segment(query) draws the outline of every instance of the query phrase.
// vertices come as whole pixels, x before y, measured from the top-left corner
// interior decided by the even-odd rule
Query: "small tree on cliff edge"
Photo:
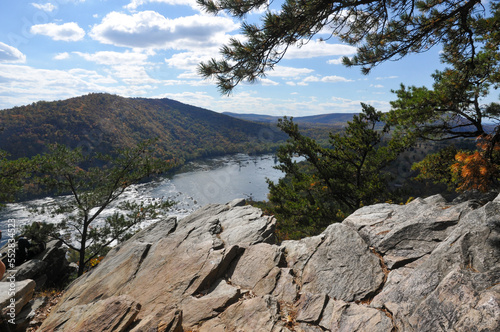
[[[362,113],[353,116],[353,120],[349,122],[343,134],[330,134],[330,147],[322,147],[312,139],[302,135],[293,121],[286,118],[279,121],[279,126],[290,138],[287,144],[280,147],[277,153],[280,165],[276,167],[287,175],[276,183],[268,180],[270,190],[269,199],[272,204],[272,211],[278,219],[281,238],[291,237],[293,238],[314,235],[333,222],[342,220],[345,215],[351,213],[363,204],[368,204],[388,198],[388,184],[389,174],[383,170],[392,162],[405,147],[405,140],[389,140],[386,136],[390,127],[381,124],[382,113],[377,111],[370,105],[362,104]],[[304,158],[306,163],[299,163],[293,160],[298,156]]]
[[[68,198],[58,202],[49,213],[62,215],[63,219],[52,236],[61,240],[70,248],[78,252],[79,260],[78,276],[84,273],[86,265],[96,257],[108,246],[115,241],[121,241],[130,235],[136,225],[148,218],[154,217],[157,213],[167,209],[174,204],[169,201],[163,201],[146,204],[131,200],[123,202],[119,207],[129,212],[125,214],[116,213],[106,219],[102,225],[96,225],[97,218],[131,186],[151,176],[165,172],[173,166],[172,162],[161,160],[153,156],[154,151],[151,140],[136,147],[115,152],[112,156],[104,155],[85,156],[80,149],[71,150],[63,145],[56,145],[51,148],[49,153],[39,157],[40,169],[40,183],[49,189],[61,194],[69,194]],[[100,166],[87,166],[96,164]]]

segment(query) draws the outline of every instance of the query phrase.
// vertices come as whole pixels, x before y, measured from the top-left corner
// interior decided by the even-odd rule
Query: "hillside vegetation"
[[[157,151],[168,158],[189,159],[238,152],[261,152],[273,150],[277,143],[286,139],[286,135],[280,132],[272,126],[248,122],[221,114],[168,99],[126,98],[108,94],[91,94],[65,100],[49,102],[42,101],[25,106],[0,111],[0,149],[9,152],[12,158],[31,156],[46,151],[48,144],[61,143],[72,148],[81,147],[88,152],[92,151],[106,153],[117,148],[131,147],[142,141],[152,138],[158,138]]]

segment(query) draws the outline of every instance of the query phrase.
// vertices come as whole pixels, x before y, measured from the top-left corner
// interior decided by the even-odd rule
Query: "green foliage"
[[[79,276],[83,273],[90,260],[102,254],[103,250],[116,241],[122,241],[135,231],[135,227],[147,218],[153,218],[159,213],[168,209],[173,203],[169,201],[145,203],[130,201],[125,201],[117,207],[128,212],[124,214],[116,213],[105,219],[104,224],[98,225],[98,217],[115,202],[131,186],[152,176],[165,172],[174,164],[154,157],[155,152],[152,141],[147,141],[133,148],[116,151],[113,155],[102,155],[98,154],[86,155],[79,149],[72,150],[62,145],[55,145],[51,147],[50,152],[38,157],[38,162],[41,166],[38,175],[39,183],[48,190],[60,194],[68,195],[66,199],[60,200],[54,207],[50,208],[48,212],[54,215],[62,215],[63,219],[56,227],[55,231],[50,235],[61,240],[70,248],[78,252],[79,256]],[[99,167],[89,165],[100,164]]]
[[[29,158],[22,158],[15,160],[9,160],[7,152],[0,150],[0,208],[2,208],[2,204],[8,202],[14,201],[26,186],[26,181],[31,175],[31,173],[36,166]]]
[[[441,57],[442,62],[450,66],[443,70],[435,72],[433,89],[412,86],[408,87],[403,86],[395,92],[398,99],[391,103],[392,107],[389,120],[408,133],[424,139],[450,139],[460,137],[476,137],[488,134],[497,127],[500,122],[500,105],[496,103],[483,104],[482,99],[488,95],[491,89],[499,87],[500,59],[498,50],[500,41],[497,37],[500,24],[499,2],[492,2],[491,7],[491,16],[477,15],[473,17],[463,17],[462,27],[458,27],[449,31],[445,40],[444,47]],[[489,126],[484,123],[496,123]]]
[[[429,180],[436,184],[444,184],[451,190],[456,190],[456,183],[453,178],[450,170],[455,161],[455,156],[458,152],[457,147],[451,145],[435,153],[427,155],[423,160],[413,165],[411,169],[419,172],[415,179],[422,181]]]
[[[54,224],[34,222],[32,224],[23,226],[21,230],[21,234],[30,239],[32,244],[44,244],[48,242],[52,237],[52,235],[55,231],[56,226]]]
[[[227,94],[241,81],[253,82],[262,77],[281,60],[291,45],[301,46],[311,40],[315,34],[325,30],[330,31],[331,35],[358,48],[356,56],[351,59],[344,57],[344,63],[349,66],[360,65],[364,73],[368,73],[373,66],[390,59],[398,59],[410,53],[422,52],[439,43],[460,40],[462,47],[460,51],[467,56],[475,51],[470,39],[470,20],[477,17],[484,18],[488,13],[484,10],[480,0],[460,1],[456,0],[388,1],[371,0],[361,1],[337,1],[317,0],[303,1],[287,0],[282,3],[280,10],[265,10],[260,25],[242,22],[242,32],[244,41],[233,38],[221,50],[222,59],[200,64],[199,72],[204,76],[215,78],[221,92]],[[269,7],[270,2],[262,0],[198,0],[199,4],[208,12],[215,14],[226,10],[230,15],[241,18],[254,9]]]
[[[363,113],[354,116],[343,134],[330,134],[330,148],[323,147],[314,140],[302,135],[293,121],[285,118],[279,122],[279,126],[290,138],[287,145],[280,147],[277,154],[280,164],[277,168],[287,175],[276,183],[268,180],[270,191],[269,199],[273,206],[272,211],[278,219],[281,238],[295,238],[315,234],[333,222],[341,221],[345,216],[361,206],[385,199],[388,195],[388,186],[389,174],[383,171],[405,147],[405,140],[392,140],[384,143],[384,137],[390,129],[386,126],[377,131],[382,114],[369,105],[362,104]],[[297,156],[305,159],[306,163],[297,162]]]

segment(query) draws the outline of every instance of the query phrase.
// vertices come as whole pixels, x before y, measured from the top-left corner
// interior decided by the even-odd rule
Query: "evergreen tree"
[[[269,10],[270,3],[266,0],[198,0],[199,4],[208,12],[215,13],[226,11],[233,16],[241,18],[253,10],[265,9],[260,25],[243,22],[242,26],[244,41],[234,38],[221,49],[222,59],[209,61],[200,65],[200,73],[206,77],[215,77],[221,93],[230,93],[238,83],[245,80],[252,82],[263,76],[281,60],[290,46],[295,45],[300,46],[312,39],[319,32],[329,31],[332,36],[358,48],[357,54],[352,59],[344,58],[344,63],[349,66],[355,65],[362,66],[362,71],[367,74],[375,65],[390,59],[399,59],[410,53],[417,53],[426,51],[438,43],[454,44],[457,40],[460,44],[459,51],[467,57],[473,57],[476,47],[473,43],[473,35],[476,31],[470,27],[470,21],[478,18],[489,18],[491,13],[496,11],[496,1],[492,1],[493,6],[491,11],[487,10],[480,0],[461,1],[457,0],[427,0],[413,1],[399,0],[395,1],[365,0],[338,1],[316,0],[305,1],[287,0],[283,2],[280,10]],[[485,20],[486,24],[481,28],[498,36],[498,31]]]
[[[352,212],[364,204],[369,204],[388,198],[389,193],[387,184],[390,176],[384,169],[405,147],[405,140],[388,140],[386,136],[390,127],[381,123],[382,113],[377,111],[371,106],[362,103],[362,113],[355,115],[342,134],[330,134],[330,147],[322,147],[316,141],[301,134],[293,119],[283,118],[278,125],[290,138],[287,144],[279,148],[277,155],[280,165],[276,167],[287,175],[276,183],[268,181],[270,189],[269,199],[273,206],[273,211],[280,223],[279,227],[282,233],[286,233],[292,237],[298,237],[315,234],[333,222],[341,221],[344,216]],[[306,160],[306,165],[296,160],[297,156]]]
[[[439,140],[448,140],[458,138],[475,138],[479,142],[475,151],[456,151],[455,155],[450,155],[450,148],[429,157],[414,167],[421,171],[419,178],[445,183],[459,191],[478,189],[484,191],[499,187],[500,179],[500,157],[498,151],[500,147],[500,104],[495,102],[485,103],[483,101],[493,88],[498,88],[500,84],[500,56],[499,52],[500,4],[494,1],[491,5],[492,15],[488,17],[475,16],[467,19],[468,32],[464,35],[449,34],[442,53],[442,60],[448,67],[441,71],[435,71],[433,88],[409,86],[402,86],[396,92],[397,100],[391,102],[392,108],[388,118],[389,122],[397,126],[399,132],[416,139]]]

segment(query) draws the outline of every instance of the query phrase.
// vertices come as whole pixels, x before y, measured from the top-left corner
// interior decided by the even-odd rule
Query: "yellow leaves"
[[[477,138],[477,150],[473,152],[458,152],[455,156],[455,162],[451,167],[452,176],[458,183],[457,191],[462,191],[476,189],[484,192],[489,190],[494,181],[498,178],[500,172],[499,165],[494,163],[486,156],[486,153],[490,148],[497,152],[500,147],[496,144],[492,149],[491,144],[493,144],[491,135],[482,135]]]
[[[462,191],[476,189],[484,192],[488,190],[492,181],[498,172],[497,166],[491,163],[488,159],[484,157],[483,153],[479,151],[473,152],[459,152],[455,157],[456,163],[451,166],[451,170],[453,175],[458,181],[460,184],[457,189],[457,191]]]
[[[95,267],[96,266],[103,260],[104,256],[99,256],[98,258],[94,258],[90,260],[89,264],[91,268]]]

